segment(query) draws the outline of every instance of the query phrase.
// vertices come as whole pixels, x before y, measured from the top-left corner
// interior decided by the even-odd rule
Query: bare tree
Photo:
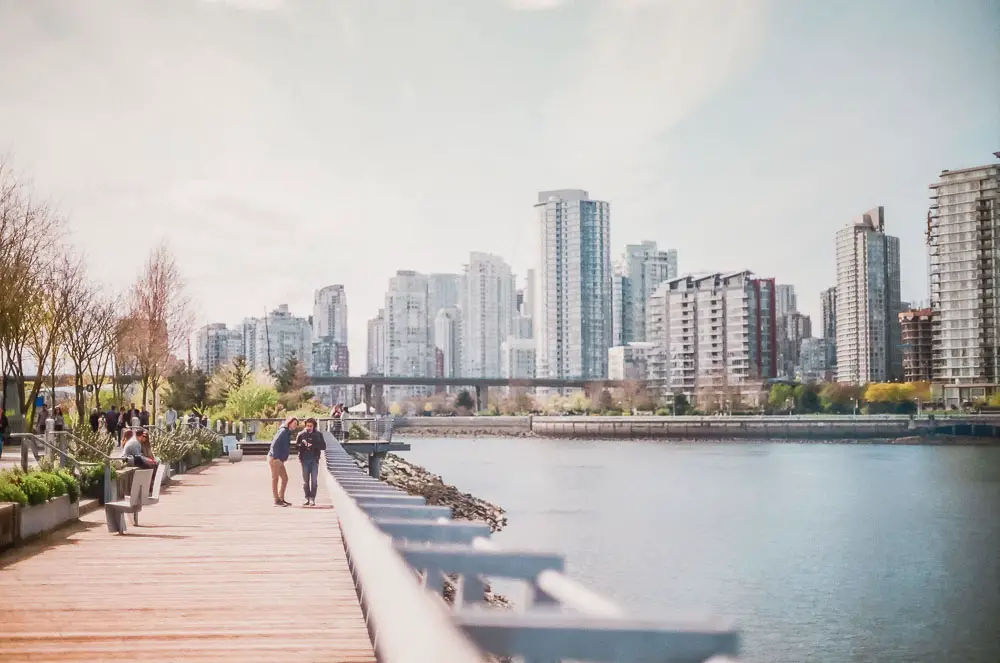
[[[47,368],[54,389],[56,385],[56,368],[66,333],[67,323],[72,314],[75,298],[81,290],[84,273],[81,261],[76,257],[67,253],[56,259],[47,273],[42,276],[39,290],[33,298],[34,305],[28,320],[28,331],[27,346],[37,363],[37,371],[28,400],[24,404],[24,409],[33,408],[35,400],[39,393]]]
[[[94,386],[95,406],[101,410],[101,392],[110,370],[113,370],[115,356],[118,351],[120,326],[119,303],[118,298],[96,295],[93,300],[90,315],[95,333],[94,344],[92,351],[87,363],[87,371],[91,382]]]
[[[32,322],[43,295],[43,278],[50,272],[48,268],[58,252],[57,245],[63,222],[44,205],[33,200],[29,189],[18,177],[6,160],[0,158],[0,273],[3,279],[3,286],[0,290],[0,391],[0,402],[5,401],[7,378],[12,376],[16,381],[19,401],[26,403],[24,367],[25,354],[31,334]]]
[[[130,307],[133,324],[133,339],[138,375],[142,388],[142,403],[144,407],[152,400],[152,411],[155,418],[157,391],[166,375],[171,352],[176,351],[183,340],[189,335],[191,328],[190,308],[182,280],[173,255],[164,243],[152,251],[141,274],[132,289]]]

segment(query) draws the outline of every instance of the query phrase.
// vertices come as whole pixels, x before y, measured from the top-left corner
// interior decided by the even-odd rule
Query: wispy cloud
[[[550,120],[572,175],[597,181],[616,171],[631,177],[638,158],[669,129],[687,117],[752,60],[752,54],[765,33],[764,13],[768,0],[603,0],[592,19],[584,47],[575,66],[576,77],[555,96]]]
[[[522,11],[543,11],[555,9],[567,3],[567,0],[507,0],[507,3],[512,9]]]
[[[240,10],[259,11],[268,11],[280,9],[285,5],[285,0],[205,0],[206,2],[218,4],[225,4]]]

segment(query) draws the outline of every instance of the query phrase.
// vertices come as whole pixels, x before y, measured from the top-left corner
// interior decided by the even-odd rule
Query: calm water
[[[665,616],[709,611],[736,619],[744,629],[744,651],[747,661],[793,662],[896,661],[1000,663],[1000,449],[829,445],[669,443],[516,439],[407,439],[414,447],[405,457],[443,476],[448,483],[507,508],[510,525],[495,538],[503,546],[554,550],[565,553],[571,575],[631,608]]]

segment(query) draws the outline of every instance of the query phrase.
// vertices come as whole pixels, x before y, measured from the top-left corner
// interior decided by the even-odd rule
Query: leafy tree
[[[860,405],[864,389],[857,386],[831,382],[824,385],[820,390],[820,399],[824,410],[831,413],[853,413],[855,404]]]
[[[195,408],[207,400],[208,388],[208,380],[205,374],[199,369],[193,369],[185,364],[179,369],[172,372],[168,377],[169,392],[165,400],[167,406],[181,412]]]
[[[768,401],[769,408],[773,411],[780,411],[789,409],[790,403],[794,404],[795,400],[795,390],[791,385],[783,384],[775,384],[770,389]]]
[[[469,412],[475,409],[475,402],[468,390],[462,390],[457,395],[455,403],[456,408]]]
[[[276,413],[279,400],[278,392],[272,386],[261,384],[254,380],[248,382],[238,389],[229,394],[226,404],[226,415],[235,420],[264,417]]]
[[[796,410],[803,413],[812,413],[819,412],[822,408],[818,388],[812,384],[802,384],[794,388],[794,397]]]
[[[208,382],[208,394],[207,402],[211,405],[225,403],[230,392],[239,390],[243,386],[252,381],[252,372],[244,356],[236,356],[230,364],[219,366]]]
[[[673,413],[680,416],[688,414],[691,410],[691,406],[689,400],[686,395],[682,393],[678,393],[673,396]]]
[[[282,393],[286,393],[301,389],[307,385],[308,379],[303,362],[297,356],[294,350],[289,353],[284,361],[279,371],[275,377],[278,391]]]

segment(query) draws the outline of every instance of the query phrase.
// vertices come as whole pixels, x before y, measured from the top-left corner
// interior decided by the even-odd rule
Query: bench
[[[129,498],[105,504],[106,520],[109,532],[123,534],[127,528],[125,513],[132,513],[134,525],[138,526],[138,513],[142,508],[144,497],[148,494],[153,470],[136,470],[132,478],[132,483]]]
[[[162,483],[165,475],[168,469],[165,463],[160,462],[157,467],[153,481],[151,494],[142,493],[142,506],[157,504],[159,501]]]

